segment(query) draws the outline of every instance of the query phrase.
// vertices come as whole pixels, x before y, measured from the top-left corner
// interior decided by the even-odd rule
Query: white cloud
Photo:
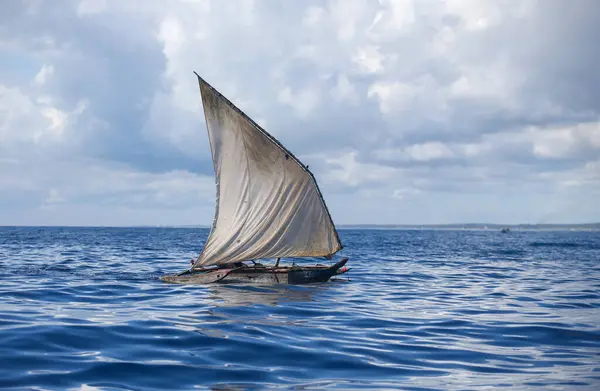
[[[401,111],[403,105],[404,105],[414,98],[414,94],[410,86],[396,82],[388,83],[390,82],[377,82],[370,86],[368,93],[368,97],[376,97],[379,101],[380,111],[384,114],[388,114],[398,107]]]
[[[9,144],[26,142],[35,143],[45,141],[57,141],[62,135],[68,116],[64,111],[43,103],[36,103],[32,99],[17,88],[10,88],[0,85],[0,128],[0,151],[9,147]]]
[[[553,159],[568,159],[579,158],[585,160],[600,156],[600,122],[588,122],[566,127],[529,127],[494,134],[484,135],[476,142],[461,143],[453,142],[445,143],[437,141],[413,144],[403,148],[383,148],[374,151],[374,155],[383,161],[398,162],[403,161],[426,162],[441,159],[495,159],[506,160],[507,155],[514,154],[521,150],[520,158],[535,157]]]
[[[526,131],[525,136],[531,140],[533,152],[536,156],[548,158],[562,158],[572,156],[577,156],[589,149],[600,157],[600,122],[592,122],[590,123],[581,123],[571,127],[551,128],[544,129],[536,128],[531,128]]]
[[[53,107],[45,107],[40,110],[41,114],[50,121],[49,131],[54,135],[58,136],[62,135],[68,116],[65,112]]]
[[[60,191],[54,188],[50,188],[52,189],[49,189],[48,194],[46,197],[43,201],[41,208],[44,209],[53,209],[59,204],[63,203],[67,201],[64,197],[61,196]]]
[[[382,8],[376,15],[369,29],[370,33],[384,38],[388,35],[393,35],[405,33],[411,28],[416,21],[416,12],[417,2],[413,0],[380,0]]]
[[[36,75],[34,80],[37,84],[41,85],[45,84],[49,77],[51,77],[54,71],[54,69],[52,65],[44,65]]]
[[[0,28],[0,55],[9,60],[0,77],[0,166],[5,176],[0,178],[1,191],[37,194],[25,208],[32,211],[49,199],[56,211],[75,203],[84,208],[122,200],[124,207],[189,208],[198,201],[182,195],[201,194],[205,201],[214,199],[214,186],[186,187],[184,181],[196,182],[212,171],[198,86],[192,71],[196,71],[294,151],[309,156],[325,189],[367,221],[374,210],[350,195],[380,203],[381,212],[407,202],[416,210],[429,210],[425,202],[454,203],[465,193],[473,199],[452,212],[455,220],[479,207],[480,212],[498,194],[522,183],[514,202],[522,207],[497,216],[546,213],[539,198],[559,187],[566,198],[569,191],[592,192],[598,188],[597,161],[600,152],[598,72],[594,35],[600,23],[594,3],[583,0],[577,10],[561,1],[486,1],[332,0],[316,4],[294,3],[279,8],[261,0],[230,2],[204,0],[148,1],[141,7],[133,3],[85,0],[55,4],[35,2],[7,7]],[[44,164],[36,171],[27,164],[33,157]],[[123,191],[109,193],[97,190],[108,184]],[[424,216],[406,209],[396,218]],[[63,167],[65,179],[61,180],[50,162]],[[103,179],[84,179],[83,171]]]
[[[179,20],[174,17],[170,16],[161,21],[158,35],[158,39],[163,43],[165,55],[168,58],[177,54],[185,42],[185,37]]]
[[[387,161],[412,161],[423,162],[441,159],[446,159],[455,157],[455,155],[451,148],[443,143],[439,142],[428,142],[421,144],[415,144],[402,149],[383,149],[375,151],[375,155],[380,159]]]
[[[338,76],[336,85],[332,88],[331,93],[334,99],[339,102],[347,102],[352,105],[357,105],[360,99],[355,87],[344,74]]]
[[[309,27],[314,25],[322,21],[325,13],[325,11],[323,8],[315,6],[309,6],[305,11],[303,20],[303,24]]]
[[[367,47],[358,48],[352,59],[358,66],[361,71],[367,73],[378,73],[384,71],[384,58],[377,47],[373,46],[365,46]]]
[[[201,224],[211,220],[214,201],[214,180],[210,177],[193,174],[183,171],[176,171],[157,174],[139,172],[125,166],[113,165],[107,166],[104,162],[98,161],[72,162],[67,159],[50,161],[32,159],[31,161],[20,161],[17,172],[14,165],[0,162],[0,187],[8,187],[13,193],[0,194],[0,202],[4,203],[11,202],[11,194],[23,200],[30,199],[39,202],[39,206],[28,210],[26,224],[47,224],[43,217],[52,216],[54,224],[73,224],[68,219],[76,219],[76,224],[91,224],[95,222],[85,222],[85,216],[73,216],[73,210],[93,209],[92,213],[96,218],[103,213],[103,224],[115,225],[130,224],[149,224],[156,217],[152,211],[162,211],[162,221],[172,224],[179,223],[172,220],[172,216],[185,219],[179,222],[185,224]],[[115,211],[126,214],[136,210],[144,210],[150,212],[150,217],[146,218],[135,213],[137,221],[120,221],[120,216]],[[3,224],[19,224],[19,214],[8,210],[3,217]]]
[[[313,87],[306,87],[296,92],[292,91],[290,87],[286,87],[280,91],[278,97],[279,102],[292,107],[298,117],[303,118],[309,116],[313,110],[317,107],[320,99],[318,90]],[[338,96],[349,93],[346,91],[352,87],[346,85],[341,87],[341,93],[338,89]]]
[[[329,14],[332,21],[336,27],[338,39],[343,42],[348,42],[354,39],[356,35],[362,33],[357,27],[366,21],[370,13],[370,8],[367,0],[332,0],[328,2],[329,6]]]
[[[484,2],[473,0],[447,0],[443,2],[443,4],[449,14],[457,16],[460,20],[466,30],[471,31],[475,31],[484,30],[500,22],[504,14],[501,10],[502,5],[497,2]],[[503,5],[508,6],[508,4]]]
[[[454,156],[452,151],[445,145],[441,143],[431,142],[430,143],[420,144],[413,145],[407,148],[407,152],[412,159],[419,161],[426,161],[446,158],[450,158]]]
[[[511,85],[520,79],[518,76],[510,74],[511,70],[504,64],[497,63],[492,66],[485,69],[474,67],[464,66],[460,68],[461,75],[447,87],[449,98],[464,99],[495,99],[498,106],[509,106],[515,92]]]
[[[406,198],[420,194],[421,192],[420,190],[413,188],[401,188],[399,189],[395,189],[393,192],[393,197],[400,200],[406,199]]]
[[[101,12],[105,10],[107,6],[106,0],[83,0],[78,3],[77,11],[78,15],[83,16],[96,14]]]
[[[324,162],[329,165],[329,169],[324,180],[333,183],[338,182],[353,187],[374,182],[379,183],[387,181],[397,174],[397,170],[390,167],[366,163],[362,163],[357,160],[357,151],[351,151],[335,157],[327,157],[323,158]]]

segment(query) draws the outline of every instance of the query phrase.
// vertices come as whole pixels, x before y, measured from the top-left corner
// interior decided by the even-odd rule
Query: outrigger
[[[332,277],[349,271],[346,265],[348,258],[344,258],[330,266],[321,264],[309,266],[300,266],[294,263],[290,266],[279,266],[280,258],[322,257],[330,260],[343,246],[314,176],[304,164],[279,142],[195,72],[198,79],[214,166],[216,187],[216,202],[214,219],[208,238],[199,256],[192,264],[190,269],[176,275],[161,277],[164,282],[186,284],[197,284],[237,282],[302,284],[328,281]],[[256,260],[277,259],[273,265],[264,265]]]

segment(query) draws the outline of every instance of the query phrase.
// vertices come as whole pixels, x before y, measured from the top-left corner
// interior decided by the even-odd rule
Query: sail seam
[[[248,189],[252,187],[252,178],[250,174],[250,162],[248,156],[248,152],[247,154],[248,149],[246,140],[246,136],[244,131],[241,132],[241,133],[243,145],[246,152],[244,155],[245,155],[246,165],[246,172],[248,180],[248,185],[245,190],[245,195],[247,199],[248,197]],[[240,228],[240,230],[247,225],[248,221],[248,214],[245,215],[245,216],[243,225]]]
[[[211,156],[213,160],[213,165],[215,173],[216,196],[215,205],[215,210],[212,225],[202,250],[198,256],[192,267],[193,269],[200,261],[200,259],[204,253],[209,240],[214,230],[215,230],[218,219],[219,212],[220,194],[220,183],[219,178],[216,171],[216,166],[214,163],[215,160],[213,143],[214,141],[211,136],[210,132],[208,132],[209,142],[211,146]],[[205,119],[206,126],[209,127],[208,119],[207,114],[207,108],[203,101],[203,108]],[[202,100],[203,96],[202,91],[202,85],[199,77],[199,88]]]

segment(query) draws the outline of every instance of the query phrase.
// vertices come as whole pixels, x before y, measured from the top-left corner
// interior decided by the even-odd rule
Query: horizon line
[[[488,227],[505,227],[509,228],[528,227],[596,227],[600,228],[600,222],[588,222],[586,223],[513,223],[509,224],[497,223],[438,223],[416,224],[394,223],[360,223],[336,224],[336,227],[341,228],[378,227],[387,228],[391,227],[404,228],[413,228],[454,227],[458,228],[479,227],[483,228]],[[27,224],[0,224],[0,228],[18,227],[27,228],[25,227],[38,228],[211,228],[208,224],[138,224],[124,225],[98,225],[92,224],[88,225],[72,224],[62,224],[58,225],[40,224],[33,225]]]

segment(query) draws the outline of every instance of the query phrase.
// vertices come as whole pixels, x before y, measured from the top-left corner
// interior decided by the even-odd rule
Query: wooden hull
[[[233,269],[205,269],[194,271],[187,271],[177,275],[162,277],[162,281],[170,283],[185,284],[235,283],[270,284],[304,284],[324,282],[328,281],[331,277],[347,272],[349,268],[343,267],[349,259],[345,258],[331,266],[311,266],[301,267],[297,266],[287,267],[251,267],[247,266]]]

